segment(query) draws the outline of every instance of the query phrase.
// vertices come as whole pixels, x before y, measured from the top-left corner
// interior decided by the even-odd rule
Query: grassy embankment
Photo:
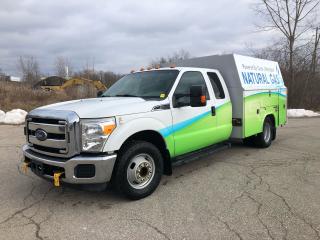
[[[29,85],[21,83],[7,82],[0,82],[0,110],[7,112],[13,109],[22,109],[26,111],[29,111],[37,107],[53,103],[75,99],[85,98],[92,97],[96,96],[96,90],[92,89],[86,86],[76,87],[69,88],[64,91],[55,92],[53,91],[47,91],[40,89],[34,89]]]

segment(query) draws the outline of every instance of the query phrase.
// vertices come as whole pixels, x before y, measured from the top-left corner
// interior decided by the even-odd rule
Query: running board
[[[190,153],[185,154],[177,157],[172,160],[172,166],[179,166],[189,162],[191,162],[198,159],[212,154],[220,151],[221,150],[227,149],[231,147],[231,143],[229,142],[226,142],[217,144],[198,150],[194,151]]]

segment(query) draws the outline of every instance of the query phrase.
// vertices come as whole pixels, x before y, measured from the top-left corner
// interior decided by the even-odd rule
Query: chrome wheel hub
[[[127,178],[128,182],[133,188],[137,189],[141,189],[149,185],[152,180],[154,176],[155,170],[155,166],[153,158],[149,155],[144,153],[136,156],[131,159],[128,166],[127,171]]]

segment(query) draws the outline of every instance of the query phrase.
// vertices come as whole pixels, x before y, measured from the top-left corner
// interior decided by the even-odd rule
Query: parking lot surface
[[[175,168],[172,176],[164,176],[157,190],[150,197],[137,201],[129,201],[111,191],[93,191],[88,188],[61,187],[56,189],[53,184],[35,176],[30,171],[26,175],[19,170],[22,157],[21,146],[25,142],[22,126],[0,126],[0,239],[134,239],[298,239],[320,239],[320,118],[311,118],[307,119],[289,119],[288,125],[279,129],[277,139],[269,149],[259,149],[236,145],[231,148]]]

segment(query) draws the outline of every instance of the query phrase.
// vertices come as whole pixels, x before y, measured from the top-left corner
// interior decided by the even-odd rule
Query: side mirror
[[[98,91],[97,93],[97,97],[101,97],[104,92],[102,91]]]
[[[197,107],[206,106],[206,96],[205,87],[200,85],[194,85],[190,87],[190,103],[191,107]]]

